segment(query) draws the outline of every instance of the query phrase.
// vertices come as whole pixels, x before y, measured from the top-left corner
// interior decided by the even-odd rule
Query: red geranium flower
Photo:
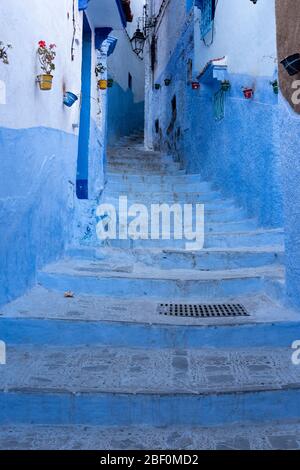
[[[40,41],[39,41],[38,45],[39,43],[39,47],[44,48],[46,47],[46,42],[42,40]]]

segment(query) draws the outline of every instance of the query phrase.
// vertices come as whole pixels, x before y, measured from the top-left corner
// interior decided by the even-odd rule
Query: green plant
[[[38,52],[39,59],[41,66],[42,71],[46,74],[51,75],[51,73],[55,70],[55,66],[54,61],[56,57],[56,50],[55,52],[56,45],[54,44],[50,44],[48,48],[47,45],[45,41],[41,40],[38,44],[39,45]]]
[[[7,51],[12,48],[12,45],[10,44],[5,45],[1,40],[0,42],[0,61],[1,59],[4,64],[9,64],[8,55]]]
[[[95,72],[97,78],[98,76],[103,74],[106,70],[106,67],[101,63],[99,63],[96,65]]]

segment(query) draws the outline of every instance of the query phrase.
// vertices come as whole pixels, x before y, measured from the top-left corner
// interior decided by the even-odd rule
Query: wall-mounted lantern
[[[63,101],[64,105],[68,107],[72,107],[74,103],[78,100],[78,96],[71,92],[68,91],[64,93],[64,97]]]
[[[137,28],[131,40],[132,49],[141,59],[142,57],[145,43],[151,29],[155,27],[157,20],[156,16],[150,16],[149,11],[149,6],[146,2],[143,7],[143,16],[138,18],[137,24]]]
[[[143,52],[146,39],[146,38],[143,31],[142,32],[139,26],[139,24],[131,40],[131,45],[133,50],[137,55],[137,56],[141,57]]]
[[[300,55],[299,53],[295,53],[295,54],[289,56],[284,59],[280,62],[288,73],[291,76],[295,75],[300,72]]]
[[[171,83],[171,78],[167,78],[164,80],[165,86],[167,86],[168,87]]]
[[[245,98],[248,99],[252,99],[254,94],[254,92],[253,88],[243,88],[243,93]]]

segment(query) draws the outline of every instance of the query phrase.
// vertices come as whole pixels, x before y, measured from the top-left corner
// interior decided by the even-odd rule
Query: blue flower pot
[[[74,93],[70,92],[65,92],[64,97],[63,103],[68,107],[71,107],[78,99],[78,98]]]

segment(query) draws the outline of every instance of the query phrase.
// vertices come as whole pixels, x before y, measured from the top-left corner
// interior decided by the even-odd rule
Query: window
[[[215,17],[215,13],[216,1],[214,0],[195,0],[195,6],[197,6],[201,11],[201,22],[200,26],[201,36],[202,39],[212,30],[214,17]]]
[[[132,89],[132,76],[129,72],[128,74],[128,86],[131,91]]]

